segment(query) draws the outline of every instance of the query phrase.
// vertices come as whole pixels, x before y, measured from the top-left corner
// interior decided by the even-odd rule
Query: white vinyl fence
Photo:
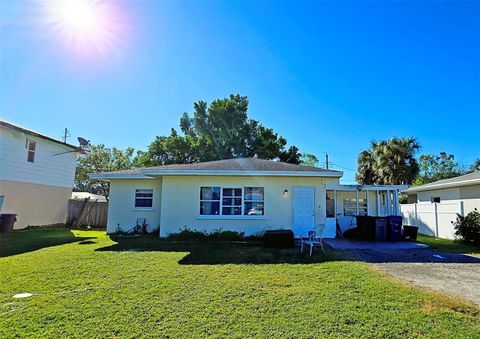
[[[404,224],[419,227],[419,233],[447,239],[455,239],[454,228],[451,221],[456,221],[457,213],[463,215],[463,202],[459,201],[458,202],[428,203],[400,204],[401,213],[404,219]]]

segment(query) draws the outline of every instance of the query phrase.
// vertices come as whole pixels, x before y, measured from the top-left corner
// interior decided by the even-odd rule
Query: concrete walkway
[[[327,239],[323,241],[335,250],[341,251],[343,257],[348,260],[362,261],[370,263],[392,275],[415,284],[464,298],[480,305],[480,256],[451,252],[446,252],[429,248],[425,245],[412,242],[400,242],[396,243],[386,242],[368,242],[337,239]]]
[[[382,251],[397,250],[408,250],[426,248],[428,247],[428,245],[411,242],[377,242],[361,241],[342,239],[324,239],[323,241],[335,250],[378,250]]]
[[[396,262],[373,264],[392,275],[415,284],[437,290],[469,300],[480,306],[480,263],[480,259],[477,258],[478,263],[441,263],[437,262],[427,263],[406,263]]]

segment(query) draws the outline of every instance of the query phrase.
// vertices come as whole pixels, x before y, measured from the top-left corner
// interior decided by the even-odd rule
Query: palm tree
[[[358,158],[357,179],[361,184],[411,184],[419,172],[419,166],[414,154],[419,150],[420,146],[415,138],[398,138],[396,137],[389,140],[383,140],[379,142],[372,141],[370,149],[361,152]]]
[[[469,171],[471,172],[480,171],[480,158],[477,158],[471,166],[470,165]]]
[[[356,179],[359,183],[364,184],[374,184],[376,180],[375,172],[373,168],[374,164],[374,159],[371,150],[363,150],[359,155],[357,160],[357,164]]]

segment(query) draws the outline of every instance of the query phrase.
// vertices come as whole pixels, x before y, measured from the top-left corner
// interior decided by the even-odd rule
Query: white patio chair
[[[301,254],[303,251],[304,245],[309,246],[310,246],[310,256],[312,255],[313,247],[319,244],[324,254],[325,252],[322,239],[324,235],[325,229],[326,228],[325,224],[319,224],[315,226],[313,230],[309,231],[307,237],[301,237],[300,242],[301,240]]]

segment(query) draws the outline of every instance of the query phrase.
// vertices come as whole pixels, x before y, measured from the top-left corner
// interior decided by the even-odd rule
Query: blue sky
[[[117,2],[116,6],[127,15],[125,31],[104,57],[73,57],[49,31],[36,24],[41,14],[35,1],[21,2],[2,0],[0,6],[0,117],[54,137],[60,137],[65,126],[71,131],[70,142],[74,143],[77,136],[83,136],[93,142],[123,148],[130,146],[143,150],[158,135],[167,134],[171,127],[177,127],[182,112],[192,112],[193,101],[214,99],[236,93],[248,96],[250,101],[250,116],[273,128],[302,150],[323,158],[327,151],[332,163],[353,170],[357,154],[373,140],[401,136],[416,136],[422,145],[421,153],[452,152],[461,164],[467,165],[480,155],[480,2],[182,2],[136,1]],[[345,182],[353,181],[354,171],[345,170]]]

